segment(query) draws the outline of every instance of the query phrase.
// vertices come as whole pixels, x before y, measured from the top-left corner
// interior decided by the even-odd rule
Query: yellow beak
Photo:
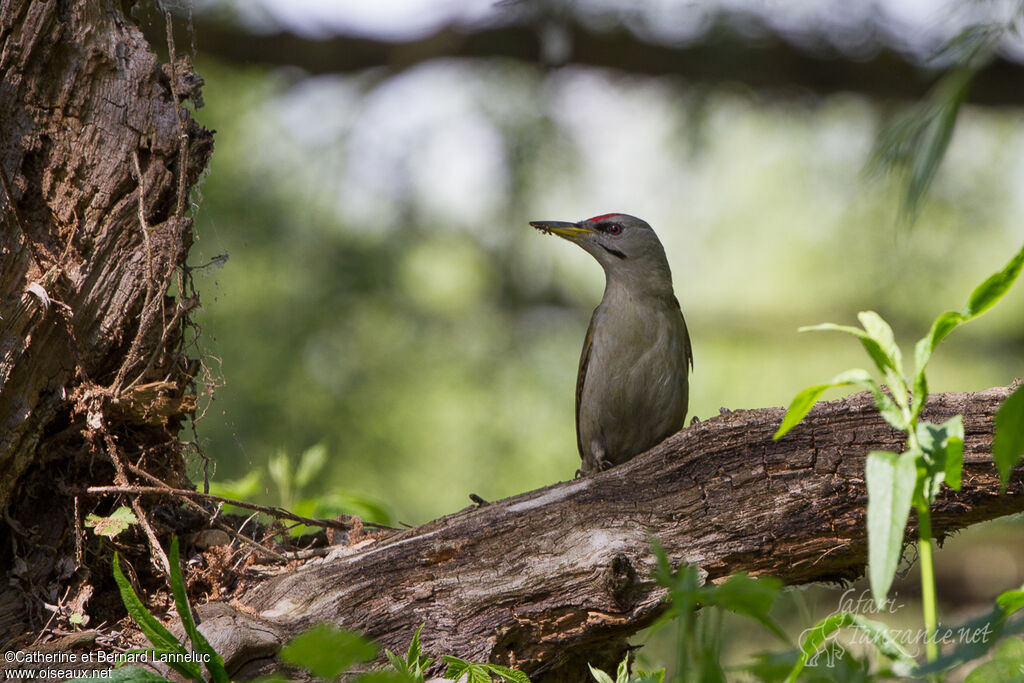
[[[562,237],[571,238],[594,232],[591,229],[582,227],[575,223],[560,221],[531,221],[530,225],[546,234],[555,234]]]

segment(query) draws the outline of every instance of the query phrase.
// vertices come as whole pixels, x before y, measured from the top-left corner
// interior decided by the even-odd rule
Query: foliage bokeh
[[[930,319],[997,265],[1024,236],[1024,116],[966,107],[930,196],[912,229],[898,225],[899,188],[861,172],[887,109],[854,95],[781,99],[731,88],[700,92],[670,79],[638,79],[602,71],[570,68],[548,72],[511,64],[428,64],[391,77],[374,74],[314,78],[199,60],[208,99],[198,118],[219,133],[198,216],[195,264],[227,251],[227,264],[201,269],[205,348],[221,361],[223,385],[198,429],[222,479],[236,478],[267,463],[278,450],[297,455],[323,441],[330,455],[316,492],[352,490],[385,503],[402,522],[417,523],[467,506],[470,491],[490,500],[570,478],[578,465],[573,428],[573,390],[579,349],[590,311],[600,298],[603,274],[587,255],[529,229],[528,219],[572,219],[619,210],[646,217],[665,242],[694,341],[691,413],[703,419],[729,409],[783,404],[798,389],[857,357],[838,341],[797,335],[796,327],[822,319],[851,322],[859,309],[874,308],[892,322],[899,339],[923,335]],[[1018,295],[954,341],[933,367],[932,390],[973,390],[1009,382],[1020,370],[1024,300]]]

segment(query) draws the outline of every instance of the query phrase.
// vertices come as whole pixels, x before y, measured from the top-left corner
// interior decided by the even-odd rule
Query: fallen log
[[[663,612],[665,591],[652,580],[651,540],[656,537],[675,562],[692,562],[711,581],[738,571],[775,576],[790,585],[853,579],[863,573],[866,559],[864,463],[868,450],[901,450],[902,436],[880,418],[868,393],[819,404],[799,426],[778,442],[771,439],[784,414],[783,408],[732,411],[689,427],[632,461],[597,475],[558,484],[450,515],[410,530],[339,547],[325,557],[256,584],[241,597],[242,610],[219,602],[202,608],[203,631],[240,677],[273,667],[273,653],[287,638],[320,621],[360,631],[393,650],[404,648],[421,622],[424,651],[519,667],[536,680],[585,680],[587,662],[606,667],[623,655],[627,637],[652,623]],[[945,490],[934,506],[933,528],[938,537],[969,525],[1024,510],[1024,478],[1018,469],[1004,494],[990,456],[994,414],[1010,390],[998,387],[981,392],[937,394],[930,399],[923,418],[938,423],[960,412],[965,418],[963,490]]]

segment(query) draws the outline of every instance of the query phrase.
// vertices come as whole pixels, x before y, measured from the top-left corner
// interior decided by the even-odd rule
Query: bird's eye
[[[607,231],[609,234],[616,235],[620,234],[622,230],[622,225],[615,223],[608,226]]]

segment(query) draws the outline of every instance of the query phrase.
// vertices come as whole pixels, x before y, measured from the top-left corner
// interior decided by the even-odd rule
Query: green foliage
[[[783,420],[773,438],[779,439],[799,423],[807,414],[825,391],[830,388],[845,386],[857,386],[871,391],[875,398],[876,405],[887,421],[898,429],[903,429],[903,416],[889,397],[883,393],[867,371],[860,369],[852,369],[839,374],[827,383],[812,386],[798,393],[791,403]],[[826,328],[819,326],[815,328],[801,328],[801,331]],[[833,329],[837,326],[826,329]]]
[[[102,517],[94,514],[87,515],[85,519],[85,526],[91,527],[96,535],[113,538],[138,521],[131,509],[126,506],[120,506],[110,515],[106,517]]]
[[[1024,453],[1024,384],[1015,390],[1004,402],[997,413],[995,419],[995,433],[992,450],[1004,489],[1012,471]]]
[[[908,670],[914,665],[914,660],[891,634],[888,628],[885,624],[867,619],[861,615],[847,612],[839,612],[824,619],[805,631],[805,635],[800,644],[800,654],[798,660],[786,678],[787,683],[794,683],[812,656],[818,653],[829,638],[841,628],[853,628],[866,634],[870,641],[882,655],[903,665],[904,669]]]
[[[1021,681],[1024,670],[1024,641],[1019,638],[1009,638],[1004,641],[994,650],[991,660],[981,664],[969,673],[965,679],[965,683],[1004,683],[1008,681]]]
[[[465,677],[465,683],[492,683],[492,675],[510,683],[530,683],[530,679],[521,671],[504,666],[486,663],[474,663],[454,656],[445,655],[441,658],[448,666],[443,678],[455,681],[460,681]]]
[[[677,627],[677,673],[680,681],[725,681],[725,673],[720,664],[721,646],[721,615],[719,610],[726,610],[755,620],[789,645],[788,638],[782,629],[768,614],[781,591],[782,583],[773,577],[753,578],[741,573],[731,576],[720,584],[701,584],[698,568],[685,563],[673,572],[665,549],[655,539],[651,545],[656,561],[654,577],[658,584],[667,588],[670,607],[663,619],[676,621]],[[695,611],[701,608],[701,618],[699,625]],[[708,611],[713,611],[716,618],[709,616]]]
[[[314,487],[325,474],[325,467],[329,461],[326,445],[321,442],[304,451],[295,461],[282,448],[268,461],[267,471],[270,481],[278,493],[276,504],[300,516],[311,518],[332,518],[342,515],[356,515],[366,521],[384,524],[391,524],[391,516],[383,505],[369,497],[356,492],[335,490],[319,495],[308,495],[307,490]],[[264,489],[262,469],[258,468],[249,471],[242,479],[223,482],[211,482],[211,491],[214,495],[241,500],[248,500],[258,497],[258,493]],[[309,531],[306,525],[298,525],[291,528],[291,535],[298,536]]]
[[[628,653],[618,665],[615,680],[604,671],[596,668],[589,664],[588,667],[593,678],[599,683],[663,683],[665,675],[665,670],[661,669],[653,671],[648,671],[638,670],[635,675],[631,676],[629,670],[629,664],[630,656]]]
[[[372,661],[377,655],[377,646],[356,632],[337,628],[328,624],[320,624],[296,636],[280,650],[280,656],[282,660],[308,671],[316,677],[325,680],[334,680],[347,671],[355,664]]]
[[[230,683],[222,659],[197,629],[188,600],[181,571],[178,540],[175,536],[172,540],[169,557],[170,566],[170,583],[176,611],[195,652],[189,650],[146,608],[121,569],[118,555],[115,551],[113,562],[113,575],[124,605],[129,615],[153,647],[131,650],[126,655],[144,655],[149,660],[163,661],[185,679],[199,683]],[[170,683],[167,679],[144,668],[131,666],[115,669],[108,680]],[[199,659],[204,662],[211,678],[205,678],[199,663],[189,659]],[[84,683],[92,678],[74,679],[73,683]]]
[[[164,655],[187,656],[189,652],[170,631],[163,626],[143,604],[120,568],[118,555],[115,551],[113,562],[114,578],[127,612],[153,647],[149,649],[135,650],[131,652],[143,652],[152,657],[159,657]],[[168,664],[185,679],[200,682],[205,681],[198,663],[186,661],[172,662]]]
[[[195,623],[188,600],[184,582],[181,571],[178,538],[174,537],[171,544],[169,560],[170,564],[170,583],[177,613],[182,622],[185,632],[197,653],[204,656],[204,660],[212,678],[212,683],[228,683],[228,677],[225,670],[223,660],[199,631]]]
[[[868,494],[867,514],[868,548],[868,567],[871,589],[876,599],[886,596],[896,571],[902,549],[905,529],[909,515],[917,478],[917,460],[921,457],[920,452],[901,455],[892,452],[872,451],[867,456],[865,477]]]
[[[947,312],[935,319],[928,334],[917,343],[915,357],[917,367],[913,383],[912,399],[908,401],[909,383],[904,374],[901,355],[890,327],[878,314],[868,311],[858,315],[863,328],[827,324],[801,329],[840,331],[857,337],[881,374],[886,378],[895,404],[863,370],[851,370],[838,376],[829,384],[811,387],[799,393],[792,403],[774,438],[779,438],[799,422],[826,388],[846,384],[858,385],[871,390],[879,410],[888,423],[907,433],[907,449],[902,455],[872,451],[866,462],[866,484],[868,495],[869,576],[876,602],[882,605],[891,584],[902,548],[903,534],[912,505],[920,518],[927,516],[943,482],[958,490],[961,478],[963,443],[962,417],[956,416],[940,426],[918,421],[927,397],[926,367],[936,346],[955,328],[989,310],[1011,287],[1024,265],[1024,246],[1000,271],[996,272],[975,288],[960,311]],[[930,528],[928,520],[922,519],[922,532]],[[921,544],[931,542],[922,534]]]
[[[943,635],[954,639],[956,646],[934,661],[919,667],[912,673],[917,676],[932,676],[950,671],[969,662],[982,658],[1001,642],[1002,637],[1010,635],[1024,633],[1024,619],[1010,619],[1024,604],[1024,587],[1003,592],[997,598],[992,610],[969,621],[955,626],[942,627]]]
[[[990,63],[1007,31],[1016,30],[1020,9],[1010,22],[998,24],[979,24],[968,27],[946,45],[936,58],[950,60],[956,65],[942,76],[923,101],[914,105],[879,134],[868,166],[876,171],[894,172],[905,176],[906,183],[900,212],[905,220],[913,221],[946,153],[958,116],[976,74]]]
[[[422,654],[419,638],[425,624],[421,624],[416,630],[408,648],[404,659],[388,649],[384,652],[395,670],[407,677],[414,683],[424,683],[426,669],[434,660]]]

